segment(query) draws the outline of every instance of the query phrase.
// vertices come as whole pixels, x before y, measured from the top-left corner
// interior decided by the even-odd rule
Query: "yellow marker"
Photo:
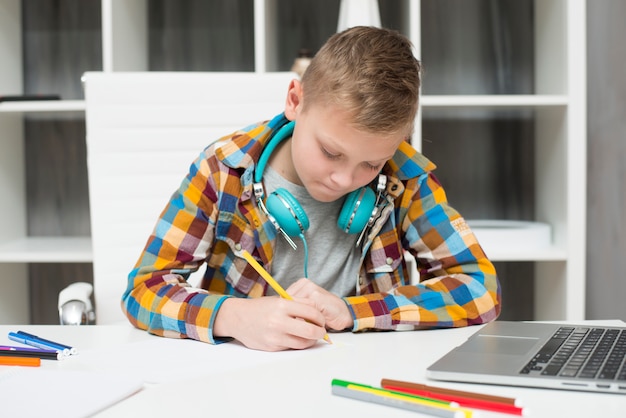
[[[243,256],[248,262],[263,278],[270,286],[275,291],[283,298],[289,300],[293,300],[293,299],[268,272],[264,269],[262,265],[257,262],[247,250],[243,249],[241,252]],[[326,333],[323,339],[332,345],[332,342],[327,334]]]

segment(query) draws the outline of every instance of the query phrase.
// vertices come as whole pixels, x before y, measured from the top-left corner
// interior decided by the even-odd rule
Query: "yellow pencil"
[[[241,252],[244,257],[248,262],[263,278],[281,297],[289,300],[293,300],[293,299],[268,272],[264,269],[262,265],[257,262],[247,250],[243,249]],[[331,344],[333,343],[327,333],[326,335],[325,333],[324,340]]]

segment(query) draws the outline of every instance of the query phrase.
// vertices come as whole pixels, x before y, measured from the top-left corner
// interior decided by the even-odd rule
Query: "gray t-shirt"
[[[269,166],[264,169],[264,182],[265,190],[268,195],[278,188],[283,188],[289,191],[298,201],[307,215],[310,225],[304,236],[308,245],[308,278],[325,289],[341,297],[354,294],[358,278],[358,273],[360,249],[355,246],[359,234],[347,234],[337,226],[337,221],[344,199],[340,199],[334,202],[325,203],[317,201],[311,197],[305,188],[288,181]],[[305,255],[303,242],[297,237],[292,237],[298,248],[294,251],[287,241],[279,234],[277,238],[271,274],[285,289],[304,276],[304,263]]]

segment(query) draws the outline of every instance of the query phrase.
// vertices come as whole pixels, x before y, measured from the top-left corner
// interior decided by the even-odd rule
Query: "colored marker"
[[[240,252],[248,262],[263,278],[270,286],[275,291],[283,298],[289,300],[294,300],[267,271],[256,261],[248,251],[244,249]],[[324,336],[324,340],[331,344],[333,343],[327,333]]]
[[[453,402],[455,402],[461,407],[482,409],[501,413],[505,413],[517,415],[526,415],[526,412],[523,408],[508,404],[500,403],[479,399],[475,399],[457,396],[442,394],[434,392],[408,388],[386,384],[382,386],[387,389],[399,392],[421,396]]]
[[[38,367],[41,363],[41,359],[36,357],[0,357],[0,365],[15,366],[23,366]]]
[[[41,349],[48,350],[52,349],[53,350],[60,352],[64,355],[69,355],[69,349],[65,349],[57,345],[55,346],[27,337],[23,335],[12,332],[8,333],[8,338],[14,341],[27,345]]]
[[[468,418],[472,416],[472,411],[454,407],[454,403],[448,403],[435,400],[427,400],[417,397],[357,383],[333,379],[332,384],[332,394],[350,398],[394,407],[443,418]]]
[[[74,355],[78,353],[77,348],[63,344],[53,341],[42,338],[32,334],[27,333],[23,331],[19,331],[16,333],[22,335],[31,339],[39,341],[54,347],[60,347],[57,349],[62,349],[66,355]],[[69,353],[66,351],[69,350]]]
[[[53,350],[47,350],[32,348],[24,348],[14,347],[0,346],[0,357],[36,357],[41,359],[54,360],[61,360],[65,358],[63,354],[57,351]]]
[[[457,396],[461,398],[466,398],[486,401],[520,407],[522,402],[514,398],[491,395],[480,393],[457,390],[433,386],[417,383],[387,379],[381,379],[381,386],[385,387],[389,386],[400,387],[408,389],[418,390],[431,392],[434,394],[440,394],[444,395]]]

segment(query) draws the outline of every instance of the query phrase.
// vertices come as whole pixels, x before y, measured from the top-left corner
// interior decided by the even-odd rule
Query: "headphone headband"
[[[270,139],[268,143],[264,148],[262,153],[257,163],[257,166],[255,170],[254,182],[259,184],[262,180],[264,170],[273,151],[277,146],[281,142],[292,135],[295,125],[295,121],[290,121],[278,129],[278,130]]]

